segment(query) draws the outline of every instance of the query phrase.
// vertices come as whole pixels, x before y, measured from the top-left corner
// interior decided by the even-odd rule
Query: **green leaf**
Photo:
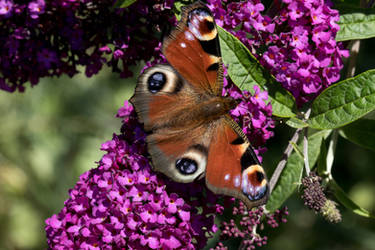
[[[305,122],[295,117],[292,117],[288,120],[287,120],[286,124],[291,127],[296,128],[303,128],[308,126],[309,125]]]
[[[302,172],[304,164],[303,159],[294,152],[289,158],[287,164],[285,168],[281,174],[277,184],[275,188],[274,188],[266,205],[266,209],[271,212],[272,212],[279,208],[285,201],[294,191],[299,184],[302,176]]]
[[[285,168],[281,174],[279,179],[275,187],[270,196],[269,200],[266,205],[267,210],[274,211],[280,207],[285,201],[294,191],[301,181],[304,163],[303,158],[299,156],[297,152],[293,152],[289,158]],[[309,136],[308,145],[309,164],[311,168],[316,162],[319,155],[320,145],[322,140],[328,136],[331,131],[327,130],[323,130]],[[299,148],[303,148],[300,145]]]
[[[253,86],[258,85],[263,90],[267,90],[271,101],[273,111],[273,115],[281,117],[291,117],[295,116],[294,110],[296,109],[295,105],[295,101],[292,95],[281,86],[259,63],[254,56],[252,56],[248,49],[235,37],[220,27],[218,27],[218,35],[219,33],[221,51],[224,64],[228,66],[228,74],[235,84],[242,90],[248,90],[253,91]]]
[[[342,128],[340,135],[341,135],[348,140],[358,145],[371,150],[375,152],[375,120],[364,119],[360,119]]]
[[[352,78],[347,79],[331,86],[322,92],[314,101],[312,105],[312,110],[308,124],[312,127],[318,129],[329,129],[338,128],[350,123],[360,118],[375,109],[375,70],[370,70]]]
[[[327,149],[325,141],[326,140],[322,140],[321,142],[319,158],[318,157],[317,168],[318,175],[322,176],[326,174],[327,168]]]
[[[311,169],[315,164],[316,164],[320,153],[321,147],[321,143],[331,134],[332,130],[321,130],[323,131],[319,131],[313,134],[308,137],[308,151],[309,163]]]
[[[349,197],[334,180],[331,180],[328,185],[334,192],[334,194],[337,200],[348,209],[352,211],[352,212],[364,217],[373,218],[375,218],[370,212],[363,208],[358,205],[352,201]]]
[[[372,9],[366,11],[358,8],[355,13],[351,13],[345,14],[340,16],[340,19],[338,23],[340,25],[340,29],[337,33],[336,38],[337,41],[342,41],[358,39],[365,39],[375,37],[375,11]]]
[[[117,0],[114,6],[116,8],[126,8],[128,7],[137,1],[138,0]]]
[[[369,113],[362,118],[364,119],[375,120],[375,111],[373,111]]]

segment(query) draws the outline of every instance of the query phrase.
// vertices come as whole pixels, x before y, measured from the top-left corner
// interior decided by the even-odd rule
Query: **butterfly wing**
[[[204,176],[207,162],[208,150],[210,139],[210,135],[208,126],[203,125],[192,129],[161,129],[147,137],[148,150],[152,158],[153,166],[155,170],[163,173],[175,181],[180,182],[191,182]]]
[[[238,198],[245,203],[248,208],[264,204],[267,200],[269,193],[268,181],[266,175],[257,158],[248,140],[240,128],[228,115],[218,121],[210,143],[206,171],[206,185],[212,191],[217,194],[229,195]]]
[[[140,76],[134,94],[130,100],[136,110],[140,122],[144,124],[144,128],[146,132],[154,130],[161,127],[165,127],[172,124],[167,124],[170,122],[179,123],[176,119],[172,120],[171,118],[179,117],[179,114],[183,114],[193,106],[196,101],[193,90],[187,82],[169,65],[157,65],[147,69]]]
[[[204,122],[204,118],[197,119],[197,114],[200,107],[200,96],[195,92],[193,87],[185,80],[169,65],[157,65],[146,70],[139,78],[135,92],[130,101],[135,108],[140,122],[144,124],[144,130],[148,133],[147,140],[148,150],[152,158],[154,170],[164,173],[172,179],[179,182],[190,182],[204,175],[207,159],[208,145],[210,141],[208,130],[209,126]]]
[[[209,9],[201,2],[197,2],[193,4],[182,8],[181,20],[176,28],[163,43],[163,53],[170,64],[179,72],[181,76],[194,86],[198,92],[205,92],[212,93],[216,95],[221,94],[222,86],[222,64],[218,37],[216,25],[213,17]]]

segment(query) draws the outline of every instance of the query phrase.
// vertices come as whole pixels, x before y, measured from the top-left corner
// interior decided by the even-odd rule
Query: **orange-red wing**
[[[206,171],[206,183],[209,189],[215,193],[233,196],[238,198],[246,204],[248,208],[261,205],[266,202],[269,192],[268,182],[264,171],[262,167],[259,163],[253,150],[249,142],[242,132],[238,125],[228,116],[219,121],[210,143]]]
[[[222,66],[219,43],[216,25],[212,15],[208,8],[200,2],[198,2],[183,8],[181,20],[176,28],[167,39],[163,42],[163,53],[168,61],[180,74],[186,80],[195,87],[197,92],[207,92],[217,94],[221,94],[222,86]]]

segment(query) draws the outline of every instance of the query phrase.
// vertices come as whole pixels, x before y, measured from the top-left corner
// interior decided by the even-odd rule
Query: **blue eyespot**
[[[148,88],[151,93],[156,93],[160,91],[164,86],[166,82],[166,78],[165,74],[164,74],[160,72],[155,72],[149,77],[147,81],[148,85]]]
[[[198,165],[196,161],[188,158],[181,158],[176,161],[176,167],[181,174],[188,175],[193,174],[197,171],[198,167]]]

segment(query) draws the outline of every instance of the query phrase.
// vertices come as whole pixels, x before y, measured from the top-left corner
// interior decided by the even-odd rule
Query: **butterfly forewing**
[[[177,27],[163,43],[163,53],[170,64],[191,84],[196,87],[198,92],[206,92],[216,94],[221,94],[222,84],[222,65],[217,30],[215,22],[208,8],[200,2],[198,2],[184,8],[182,13],[181,20]]]

